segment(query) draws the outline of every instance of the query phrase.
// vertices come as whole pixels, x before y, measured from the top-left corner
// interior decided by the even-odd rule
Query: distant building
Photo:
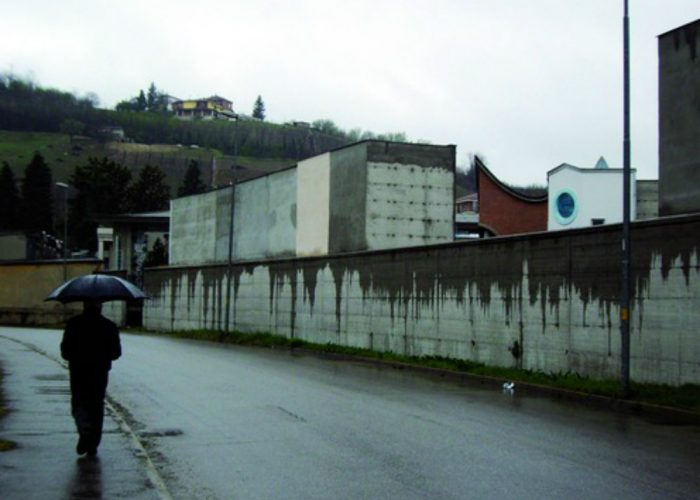
[[[461,197],[455,200],[455,228],[454,235],[455,239],[465,239],[483,237],[485,232],[480,228],[479,223],[478,193],[474,192]]]
[[[98,129],[98,134],[103,140],[108,141],[122,142],[126,142],[127,140],[123,127],[119,126],[105,126]]]
[[[609,168],[606,162],[601,158],[594,168],[581,168],[565,163],[548,172],[548,218],[547,229],[552,230],[567,229],[622,222],[623,214],[623,168]],[[632,168],[631,177],[631,220],[636,220],[636,171]]]
[[[659,64],[659,215],[671,215],[700,212],[700,104],[700,32],[700,19],[658,36]]]
[[[168,247],[169,211],[151,212],[118,214],[99,217],[98,221],[101,227],[97,228],[98,248],[98,257],[103,261],[105,269],[111,271],[123,271],[128,277],[136,282],[140,282],[146,256],[152,250],[156,240],[160,239],[166,248]]]
[[[212,96],[208,98],[175,101],[171,105],[173,111],[176,117],[184,120],[201,119],[209,120],[218,119],[232,120],[238,118],[233,111],[232,102],[220,96]]]
[[[455,202],[456,209],[456,213],[460,213],[471,212],[478,213],[478,193],[474,192],[458,198]]]
[[[509,235],[543,231],[547,231],[547,196],[533,196],[522,193],[501,182],[477,157],[475,161],[478,197],[479,219],[478,223],[482,233],[486,235]]]

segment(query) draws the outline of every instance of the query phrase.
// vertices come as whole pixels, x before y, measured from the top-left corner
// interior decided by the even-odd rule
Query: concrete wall
[[[454,212],[454,147],[371,142],[367,144],[366,205],[366,246],[355,250],[374,250],[449,242],[453,240]]]
[[[328,232],[328,251],[318,255],[344,253],[368,249],[367,233],[368,213],[368,177],[367,148],[366,144],[359,144],[335,151],[331,154],[330,187],[329,206],[330,212]]]
[[[453,240],[455,148],[451,146],[438,146],[376,141],[364,141],[330,152],[330,210],[327,253],[334,254],[448,242]],[[325,252],[307,253],[298,255],[323,255]],[[300,225],[303,216],[299,213]],[[315,207],[322,212],[323,207]]]
[[[435,355],[548,372],[574,372],[594,377],[619,378],[619,224],[584,229],[329,257],[252,262],[233,266],[231,316],[232,328],[246,332],[266,331],[321,343],[329,342],[414,355]],[[639,222],[632,224],[633,268],[632,348],[631,373],[633,380],[674,384],[700,383],[700,270],[699,249],[700,215]],[[145,289],[155,298],[145,303],[144,324],[154,330],[222,328],[224,316],[222,307],[228,283],[225,265],[148,270]]]
[[[700,19],[663,35],[658,38],[659,64],[659,215],[672,215],[685,213],[700,212],[700,32]]]
[[[66,315],[70,316],[80,311],[82,305],[72,305],[65,307],[57,302],[43,302],[47,295],[55,288],[64,282],[64,268],[62,260],[50,261],[23,262],[0,264],[0,323],[8,325],[54,325],[63,321]],[[91,260],[70,260],[66,269],[67,279],[91,273],[99,269],[101,265],[101,261]]]
[[[253,259],[292,256],[296,254],[296,221],[297,175],[296,169],[290,169],[262,177],[239,184],[236,190],[236,201],[234,221],[234,259]],[[220,253],[227,256],[228,246],[228,231],[226,227],[226,253]],[[224,206],[231,207],[228,201]]]
[[[623,215],[623,171],[619,169],[583,169],[564,164],[548,174],[548,230],[568,229],[592,226],[592,219],[603,219],[605,224],[618,223],[622,221]],[[575,199],[578,213],[568,223],[564,224],[557,218],[557,199],[560,193],[566,189]],[[631,220],[636,220],[636,173],[631,171]]]
[[[296,169],[290,169],[239,183],[235,188],[233,260],[293,256],[296,251]],[[170,262],[174,265],[204,264],[228,261],[231,208],[231,187],[205,193],[171,200],[170,251]]]
[[[174,264],[207,263],[216,262],[217,258],[216,251],[219,225],[228,221],[220,221],[217,215],[218,206],[226,193],[223,189],[202,194],[189,196],[172,200],[170,206],[170,246],[169,250],[170,262]]]

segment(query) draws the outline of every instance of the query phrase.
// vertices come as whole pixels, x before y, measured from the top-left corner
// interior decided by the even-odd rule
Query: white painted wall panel
[[[298,256],[324,255],[328,253],[329,239],[330,204],[330,152],[299,162],[297,169],[297,217],[296,250]]]

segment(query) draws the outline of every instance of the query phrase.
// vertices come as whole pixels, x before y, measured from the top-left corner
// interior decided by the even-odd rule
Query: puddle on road
[[[142,438],[165,437],[179,436],[183,434],[183,431],[180,429],[154,429],[156,430],[138,432],[137,435]]]
[[[68,375],[63,373],[60,373],[56,374],[40,375],[36,375],[33,377],[35,380],[44,381],[67,381],[68,379]]]
[[[51,395],[70,396],[70,388],[68,384],[68,375],[64,373],[58,373],[56,374],[42,374],[33,376],[33,379],[40,382],[60,382],[56,384],[41,384],[34,387],[36,393],[43,395]]]

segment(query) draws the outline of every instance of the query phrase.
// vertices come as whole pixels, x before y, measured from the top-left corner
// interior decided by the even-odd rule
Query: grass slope
[[[212,185],[222,185],[228,183],[230,167],[234,163],[241,167],[239,175],[242,179],[265,174],[296,163],[294,159],[277,158],[235,157],[227,156],[216,150],[173,145],[152,145],[133,143],[101,143],[88,138],[78,138],[71,142],[69,135],[54,133],[20,132],[0,130],[0,165],[4,160],[9,164],[18,181],[23,177],[25,169],[35,152],[39,152],[52,170],[54,181],[69,182],[76,166],[86,165],[90,157],[106,157],[129,168],[135,177],[142,167],[148,164],[160,166],[166,175],[166,181],[171,188],[171,195],[174,196],[183,179],[184,173],[191,160],[198,161],[204,181]],[[212,170],[216,164],[217,176]]]

